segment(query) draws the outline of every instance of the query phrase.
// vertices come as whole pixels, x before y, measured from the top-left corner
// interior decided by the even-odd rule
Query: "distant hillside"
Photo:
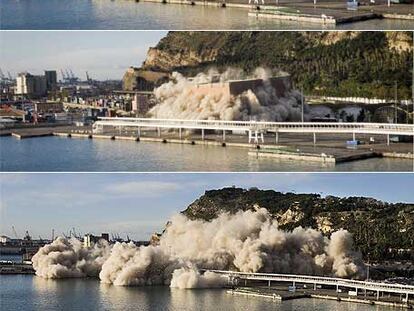
[[[328,235],[332,232],[341,228],[347,229],[353,234],[356,246],[363,254],[365,259],[378,260],[397,258],[414,260],[414,204],[397,203],[392,204],[365,197],[352,197],[344,198],[329,196],[323,198],[318,194],[307,194],[285,193],[268,190],[233,188],[224,188],[219,190],[206,191],[205,194],[191,204],[182,213],[192,219],[199,219],[210,220],[216,217],[219,213],[226,212],[234,213],[240,210],[254,209],[260,207],[266,208],[278,221],[282,229],[289,230],[298,226],[309,227],[321,230],[324,234]],[[411,249],[411,251],[401,251],[401,249]]]
[[[301,84],[307,93],[314,95],[355,96],[393,98],[395,93],[395,81],[398,81],[398,98],[411,98],[411,90],[413,54],[412,34],[408,32],[289,32],[171,32],[158,43],[156,47],[150,49],[143,65],[144,70],[169,72],[176,70],[192,75],[211,66],[221,69],[231,66],[252,70],[260,65],[289,72],[297,84]]]

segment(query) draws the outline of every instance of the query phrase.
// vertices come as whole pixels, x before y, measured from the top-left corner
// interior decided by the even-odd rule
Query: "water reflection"
[[[0,156],[0,170],[5,171],[231,171],[387,171],[413,171],[413,160],[405,159],[377,158],[343,163],[333,166],[315,162],[282,160],[267,158],[258,158],[248,155],[248,150],[240,148],[195,145],[167,144],[144,142],[100,140],[78,139],[71,139],[55,137],[49,137],[21,140],[17,140],[11,137],[0,137],[2,152]]]
[[[224,310],[245,311],[249,310],[260,311],[283,311],[304,310],[327,311],[379,311],[392,310],[392,308],[359,304],[313,299],[301,299],[281,302],[257,297],[248,297],[228,294],[225,289],[201,289],[187,290],[171,289],[167,286],[125,287],[103,284],[98,279],[71,279],[49,280],[29,275],[0,275],[0,284],[1,310],[13,311],[40,310],[135,310],[143,311],[150,310],[166,310],[179,311],[202,310],[211,311]]]
[[[302,23],[287,21],[280,21],[269,19],[257,19],[253,17],[248,17],[248,11],[244,9],[182,5],[139,2],[127,0],[73,0],[69,1],[53,0],[25,0],[21,1],[9,0],[1,0],[0,21],[2,29],[136,29],[140,30],[151,29],[189,29],[193,30],[218,29],[282,29],[306,29],[325,30],[334,29],[335,26],[310,23]],[[345,24],[336,27],[343,29],[411,29],[412,22],[400,20],[379,20],[374,20]]]

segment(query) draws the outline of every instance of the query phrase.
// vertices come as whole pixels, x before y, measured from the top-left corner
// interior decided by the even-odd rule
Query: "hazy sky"
[[[166,35],[166,32],[156,31],[0,31],[0,67],[6,75],[9,70],[14,78],[17,72],[28,71],[34,74],[40,74],[46,69],[54,69],[58,71],[58,79],[61,79],[60,69],[71,69],[80,79],[85,79],[85,71],[88,71],[93,79],[121,79],[124,72],[130,66],[140,66],[144,60],[149,47],[155,46],[162,37]]]
[[[125,237],[128,233],[131,238],[146,239],[152,232],[161,230],[171,215],[184,209],[207,190],[234,185],[247,188],[255,186],[264,189],[310,193],[320,193],[324,196],[328,194],[342,196],[368,196],[391,202],[414,202],[413,194],[409,189],[414,183],[414,174],[338,174],[334,173],[328,174],[297,174],[293,173],[285,174],[248,173],[226,174],[193,174],[189,173],[177,174],[171,173],[111,174],[103,173],[91,174],[87,173],[69,174],[7,174],[0,175],[0,233],[13,237],[11,226],[14,225],[19,235],[23,235],[26,229],[35,237],[50,237],[52,228],[55,229],[56,234],[67,233],[74,226],[78,232],[86,233],[115,232]]]

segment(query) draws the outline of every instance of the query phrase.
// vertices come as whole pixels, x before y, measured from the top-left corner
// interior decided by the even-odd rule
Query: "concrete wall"
[[[278,97],[284,97],[286,93],[291,90],[291,81],[289,75],[284,77],[274,77],[269,79],[265,81],[261,79],[240,80],[236,80],[228,81],[220,83],[216,83],[200,84],[193,87],[192,92],[196,95],[208,95],[212,96],[217,95],[233,96],[237,96],[250,89],[255,93],[261,88],[265,87],[265,84],[269,83],[275,90]]]
[[[267,80],[259,79],[245,80],[233,81],[229,81],[230,92],[232,96],[236,96],[250,89],[255,92],[269,84],[274,88],[278,97],[282,97],[285,96],[286,92],[291,89],[291,81],[289,76],[284,77],[272,77]]]
[[[230,89],[228,81],[223,83],[216,83],[200,84],[193,87],[192,90],[193,94],[198,95],[220,96],[230,96]]]

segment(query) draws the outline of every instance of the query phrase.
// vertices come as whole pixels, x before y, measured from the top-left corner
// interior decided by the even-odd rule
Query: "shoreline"
[[[390,8],[384,4],[359,6],[357,10],[348,10],[346,6],[339,2],[320,2],[316,5],[305,4],[300,2],[296,3],[267,4],[251,3],[241,3],[240,0],[203,1],[193,0],[133,0],[138,3],[141,2],[167,4],[173,4],[228,8],[236,8],[248,10],[248,16],[260,19],[272,19],[292,21],[303,23],[307,23],[327,25],[334,25],[352,23],[374,19],[414,20],[414,13],[409,10],[411,8],[409,4],[393,4]]]
[[[220,289],[225,290],[226,294],[243,296],[262,299],[263,298],[282,303],[286,301],[298,299],[316,299],[336,301],[339,303],[344,302],[377,306],[384,306],[388,307],[412,310],[414,308],[412,304],[403,302],[393,301],[376,300],[372,298],[362,297],[351,297],[344,294],[341,296],[337,293],[327,293],[327,289],[321,290],[325,293],[311,293],[300,290],[293,292],[276,288],[265,289],[261,287],[240,287],[231,289],[227,286],[225,286]],[[11,276],[16,275],[25,275],[27,276],[38,277],[35,273],[34,269],[30,267],[30,265],[19,263],[20,264],[15,264],[8,269],[0,272],[0,275],[7,275]],[[91,279],[99,282],[99,279],[91,277],[78,278],[81,279]],[[138,287],[136,286],[120,286],[125,288]],[[58,281],[63,279],[54,279]],[[199,288],[193,288],[196,290]]]
[[[168,133],[162,137],[147,136],[143,136],[107,134],[92,134],[89,129],[81,130],[73,130],[73,128],[67,128],[62,130],[53,129],[44,131],[23,133],[11,130],[7,132],[0,133],[0,136],[11,136],[17,139],[37,138],[54,136],[59,137],[86,139],[100,139],[143,142],[150,142],[209,146],[241,148],[247,150],[249,156],[259,158],[270,158],[295,161],[308,161],[318,163],[325,165],[334,166],[339,163],[356,161],[373,158],[394,158],[399,159],[414,160],[414,153],[398,150],[376,150],[367,147],[358,149],[350,149],[336,143],[336,145],[329,145],[331,142],[323,142],[312,146],[308,143],[302,142],[296,142],[294,146],[282,143],[273,144],[265,143],[249,143],[241,141],[236,141],[241,137],[231,134],[226,134],[228,141],[220,141],[217,137],[202,139],[198,137],[175,137]],[[233,138],[234,141],[229,141],[229,139]]]
[[[308,298],[309,299],[314,299],[333,300],[339,302],[348,302],[361,304],[376,305],[399,308],[408,309],[410,310],[413,309],[413,305],[402,302],[392,301],[385,301],[377,300],[369,298],[361,298],[345,296],[344,295],[340,296],[337,292],[331,294],[324,292],[326,293],[321,294],[305,292],[306,291],[288,292],[287,290],[275,289],[265,289],[258,287],[253,287],[247,288],[242,288],[229,289],[225,292],[228,294],[233,295],[240,295],[249,297],[270,299],[281,302],[288,300]]]

